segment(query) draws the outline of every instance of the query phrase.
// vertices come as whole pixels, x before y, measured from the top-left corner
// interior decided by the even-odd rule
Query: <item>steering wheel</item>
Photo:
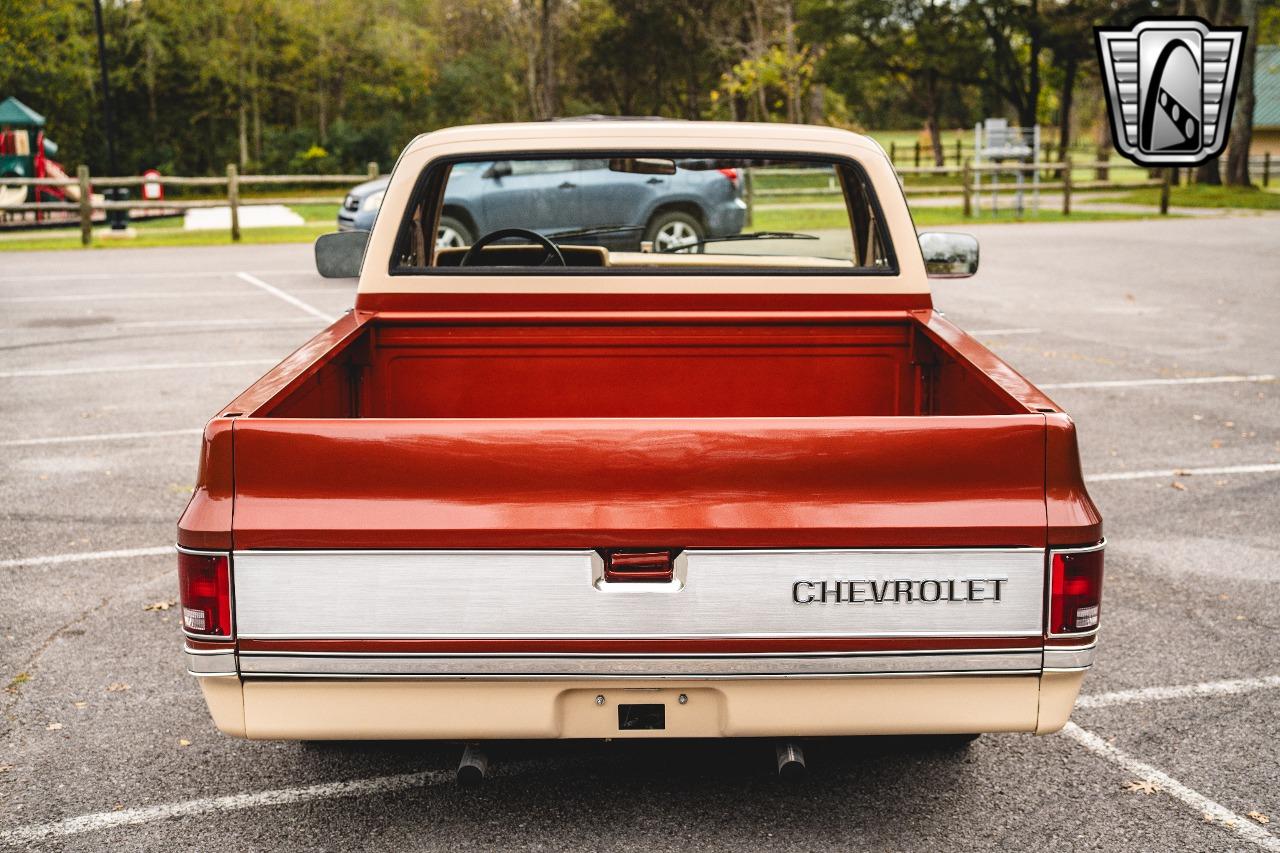
[[[545,266],[554,258],[563,268],[568,266],[558,246],[551,240],[545,236],[532,230],[520,228],[507,228],[496,230],[484,235],[473,244],[463,256],[459,263],[460,267],[468,266],[475,255],[490,245],[500,240],[513,237],[527,238],[538,244],[545,250],[544,256],[537,266]]]

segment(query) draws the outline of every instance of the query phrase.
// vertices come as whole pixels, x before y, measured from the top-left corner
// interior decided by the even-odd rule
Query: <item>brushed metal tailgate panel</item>
[[[600,558],[593,551],[236,551],[233,564],[237,634],[245,638],[582,638],[982,636],[1027,636],[1042,632],[1045,551],[1035,548],[967,549],[690,551],[681,556],[683,585],[613,584],[602,590],[593,584]],[[820,582],[827,581],[827,603],[796,601],[821,592]],[[836,601],[835,582],[860,581],[856,589],[843,582],[839,597],[864,599]],[[978,580],[976,600],[969,600],[968,580]],[[911,600],[896,591],[899,580],[912,591]],[[871,601],[873,588],[887,600]],[[999,601],[992,597],[999,579]]]

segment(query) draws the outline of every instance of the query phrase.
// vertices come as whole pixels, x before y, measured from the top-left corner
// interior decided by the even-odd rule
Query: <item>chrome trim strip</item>
[[[542,677],[546,676],[605,677],[701,677],[783,675],[791,676],[864,674],[989,671],[1036,671],[1042,660],[1038,652],[994,654],[939,654],[886,656],[865,658],[855,655],[815,657],[759,657],[751,656],[704,658],[693,656],[678,658],[447,656],[394,657],[308,656],[245,654],[241,656],[241,672],[246,675],[304,675],[327,676],[358,675],[408,675],[434,677],[507,676]]]
[[[1066,554],[1090,553],[1106,549],[1107,541],[1105,537],[1095,545],[1068,548],[1047,548],[1046,565],[1046,577],[1050,576],[1052,569],[1052,556],[1057,553]],[[1092,630],[1085,632],[1065,633],[1061,634],[1050,631],[1048,637],[1057,639],[1064,638],[1078,639],[1084,642],[1095,641],[1100,627],[1100,621]],[[1045,599],[1046,615],[1045,620],[1047,624],[1051,592],[1046,586]]]
[[[593,681],[677,681],[692,682],[746,680],[896,678],[980,676],[984,677],[1005,676],[1039,677],[1043,672],[1039,668],[1023,670],[987,670],[863,673],[752,674],[744,675],[545,675],[486,675],[470,676],[448,675],[377,675],[343,674],[321,675],[283,673],[258,673],[244,676],[245,681],[257,679],[335,680],[476,681],[544,681],[589,679]]]
[[[688,577],[680,590],[634,587],[625,595],[602,595],[592,582],[598,557],[594,551],[239,551],[234,552],[237,636],[256,639],[646,639],[756,637],[984,637],[1041,635],[1045,589],[1045,550],[1037,548],[950,549],[696,550],[683,552]],[[903,595],[901,601],[802,603],[795,598],[795,582],[854,581],[940,582],[940,589],[964,590],[968,580],[987,584],[987,598],[924,600]]]
[[[1046,647],[1043,656],[1043,665],[1046,670],[1073,669],[1083,669],[1091,666],[1095,657],[1096,643],[1084,647],[1076,648]]]
[[[230,556],[231,552],[226,550],[219,551],[217,550],[210,550],[194,549],[183,546],[179,544],[175,544],[175,552],[201,556]]]
[[[183,649],[188,673],[198,676],[221,675],[237,675],[236,656],[232,653],[202,654],[195,650]]]
[[[562,658],[603,659],[626,658],[661,659],[717,658],[836,657],[868,657],[892,655],[905,656],[962,654],[1040,653],[1044,650],[1041,645],[1013,648],[975,648],[900,650],[866,650],[838,652],[827,651],[741,652],[723,652],[701,651],[688,653],[670,652],[454,652],[441,653],[376,651],[371,652],[341,651],[252,650],[240,652],[241,657],[265,657],[276,656],[299,657],[337,657],[348,658],[377,657],[394,658],[399,657],[422,658],[446,657],[453,658]]]

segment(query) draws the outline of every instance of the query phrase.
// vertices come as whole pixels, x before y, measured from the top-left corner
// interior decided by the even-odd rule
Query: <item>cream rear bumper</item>
[[[1083,679],[1084,671],[1047,672],[1040,674],[757,679],[619,680],[518,680],[241,678],[232,674],[199,679],[215,723],[226,734],[255,739],[529,739],[659,737],[748,737],[930,734],[1013,731],[1050,733],[1066,723]],[[664,704],[667,722],[663,730],[619,730],[619,704]]]

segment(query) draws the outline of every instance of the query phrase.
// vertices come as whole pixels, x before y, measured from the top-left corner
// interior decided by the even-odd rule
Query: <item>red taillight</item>
[[[730,183],[736,187],[740,178],[740,173],[738,169],[734,168],[722,168],[717,171],[730,181]]]
[[[1049,605],[1049,634],[1081,634],[1095,632],[1099,623],[1104,551],[1101,545],[1087,549],[1071,549],[1051,552],[1051,591]]]
[[[232,634],[229,559],[226,554],[195,553],[178,551],[178,575],[183,628],[189,633],[211,638],[230,639]]]
[[[667,550],[637,551],[611,551],[605,553],[604,580],[609,583],[630,582],[667,583],[672,581],[674,576],[674,553]]]

